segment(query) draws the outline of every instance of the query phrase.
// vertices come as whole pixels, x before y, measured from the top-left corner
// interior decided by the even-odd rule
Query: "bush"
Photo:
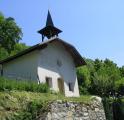
[[[115,84],[116,90],[120,96],[124,96],[124,77],[119,80],[117,81],[116,82]]]
[[[46,102],[39,101],[33,100],[35,101],[29,102],[27,104],[27,108],[25,110],[17,112],[17,113],[12,116],[14,118],[11,120],[36,120],[40,117],[44,117],[45,116],[45,112],[49,111],[48,110],[48,103]]]
[[[104,107],[106,119],[109,120],[113,120],[113,110],[112,103],[113,103],[112,99],[105,97],[103,99],[102,97],[102,102]]]
[[[22,80],[21,81],[15,80],[9,80],[2,77],[0,77],[0,91],[4,91],[9,90],[7,91],[16,90],[23,91],[38,92],[45,93],[49,92],[49,86],[48,88],[47,84],[41,83],[39,84],[35,82],[31,81],[30,82],[25,80],[26,81]]]

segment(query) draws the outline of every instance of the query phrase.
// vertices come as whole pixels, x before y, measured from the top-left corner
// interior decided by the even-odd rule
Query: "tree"
[[[117,81],[116,82],[115,84],[116,90],[119,96],[124,96],[124,77],[119,80]]]
[[[109,60],[110,59],[106,59],[103,61],[99,61],[101,60],[96,59],[94,63],[95,69],[95,71],[91,78],[92,78],[91,81],[91,87],[90,89],[91,93],[96,94],[101,96],[105,96],[114,95],[115,93],[115,82],[119,80],[121,77],[120,78],[120,73],[119,69],[116,64]]]
[[[103,66],[103,61],[98,59],[95,59],[94,64],[94,68],[96,72],[100,70],[99,69]]]
[[[0,48],[2,48],[6,49],[9,54],[14,48],[14,45],[19,42],[20,39],[21,41],[22,36],[22,32],[20,28],[18,27],[13,18],[9,17],[10,18],[5,18],[0,12]]]
[[[112,80],[116,81],[120,79],[121,79],[121,74],[118,66],[116,65],[118,64],[116,64],[112,61],[108,59],[105,59],[104,64],[105,70],[106,68],[106,73],[110,76]]]
[[[90,91],[92,94],[98,95],[102,97],[107,97],[111,95],[111,92],[112,94],[115,89],[115,83],[108,74],[100,73],[96,73],[98,72],[94,73],[94,75],[92,79]]]
[[[30,47],[24,44],[26,43],[16,43],[13,50],[12,50],[10,55],[14,55],[24,50],[25,49],[29,48]]]
[[[124,67],[123,65],[120,69],[121,75],[121,77],[124,77]]]
[[[9,55],[6,49],[5,49],[1,47],[0,48],[0,60],[7,58]]]
[[[82,66],[77,68],[77,76],[79,85],[80,93],[81,94],[87,94],[88,92],[88,90],[91,85],[91,76],[94,72],[94,61],[93,60],[84,58],[87,64],[88,65]]]
[[[79,86],[80,92],[82,94],[87,94],[88,92],[88,88],[90,85],[90,73],[87,66],[84,66],[77,68],[77,74]]]
[[[8,52],[5,48],[1,47],[0,48],[0,60],[2,60],[8,57],[16,54],[24,50],[25,49],[29,48],[29,46],[28,46],[23,43],[17,43],[14,45],[14,49],[10,52],[12,53],[8,53]]]
[[[86,66],[83,66],[77,69],[77,74],[80,90],[80,91],[83,95],[85,91],[85,94],[87,89],[88,93],[97,95],[104,96],[106,95],[107,96],[111,93],[113,93],[114,95],[115,89],[115,82],[119,80],[120,78],[121,80],[121,74],[120,70],[116,64],[112,61],[108,59],[103,60],[95,59],[95,61],[89,59],[85,59],[87,64]]]

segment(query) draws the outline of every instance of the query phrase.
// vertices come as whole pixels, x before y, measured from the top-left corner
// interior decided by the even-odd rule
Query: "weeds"
[[[2,77],[0,77],[0,91],[7,91],[16,90],[23,91],[38,92],[45,93],[49,92],[49,86],[48,88],[47,84],[42,83],[38,84],[38,83],[32,81],[20,80],[21,81],[17,80],[9,80]]]

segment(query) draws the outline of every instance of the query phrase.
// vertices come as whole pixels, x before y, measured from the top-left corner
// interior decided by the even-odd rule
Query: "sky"
[[[93,60],[97,58],[103,60],[107,58],[113,61],[119,66],[120,66],[124,65],[124,0],[0,0],[0,12],[2,12],[3,13],[5,17],[13,17],[20,28],[22,29],[23,35],[21,42],[26,43],[26,44],[31,46],[41,42],[41,35],[36,32],[45,26],[48,9],[49,9],[55,26],[62,30],[63,31],[59,36],[61,39],[75,46],[76,48],[82,56]]]

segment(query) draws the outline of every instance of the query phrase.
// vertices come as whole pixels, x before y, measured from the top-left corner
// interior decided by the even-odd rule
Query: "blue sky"
[[[40,42],[41,42],[41,38],[40,34],[37,33],[37,31],[45,26],[46,18],[48,10],[49,9],[51,13],[55,26],[62,30],[63,31],[60,36],[60,38],[70,43],[75,46],[82,56],[93,59],[97,58],[102,59],[108,58],[112,60],[120,66],[124,65],[124,0],[43,0],[10,0],[0,0],[0,10],[6,17],[10,16],[14,18],[17,24],[22,28],[23,34],[22,42],[26,43],[28,45],[34,45]]]

